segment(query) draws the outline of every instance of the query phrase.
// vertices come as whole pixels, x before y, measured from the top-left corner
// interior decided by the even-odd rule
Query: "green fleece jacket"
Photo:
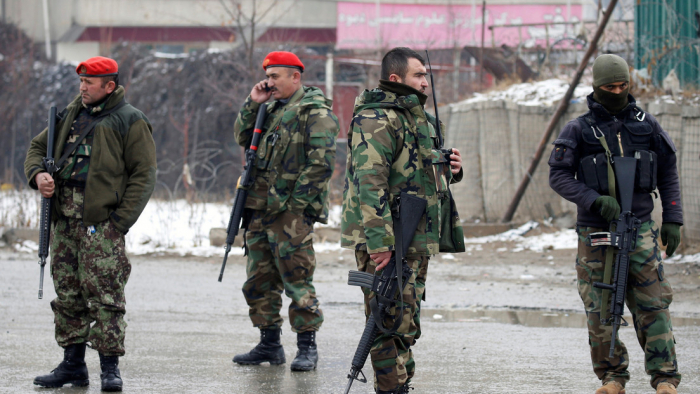
[[[126,233],[136,221],[146,205],[154,189],[156,180],[156,154],[151,124],[142,112],[127,104],[116,111],[104,117],[95,127],[89,168],[85,190],[85,202],[83,208],[83,223],[88,226],[111,219],[119,230]],[[48,130],[46,129],[32,140],[24,163],[25,173],[30,187],[36,190],[35,175],[45,171],[41,159],[46,156]],[[73,122],[82,107],[81,97],[77,96],[68,106],[66,116],[56,126],[54,157],[58,160],[62,153]],[[105,111],[115,106],[124,99],[125,89],[120,86],[109,97],[104,108]],[[54,221],[58,216],[58,209],[54,203]]]

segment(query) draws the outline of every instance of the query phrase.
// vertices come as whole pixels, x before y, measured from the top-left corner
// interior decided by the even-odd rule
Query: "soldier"
[[[588,96],[589,112],[567,124],[556,141],[549,160],[550,170],[550,185],[559,195],[578,205],[577,230],[579,238],[576,266],[578,281],[578,290],[588,317],[589,341],[594,372],[603,383],[595,394],[624,394],[624,387],[629,379],[627,350],[619,338],[614,345],[616,353],[612,359],[608,357],[611,338],[611,326],[601,324],[601,289],[592,286],[592,282],[603,282],[604,266],[613,262],[606,262],[606,247],[590,247],[585,244],[586,237],[592,232],[607,231],[610,222],[618,218],[620,211],[620,203],[609,193],[606,150],[613,156],[634,156],[638,158],[632,212],[642,222],[635,250],[631,255],[626,298],[627,306],[632,314],[638,339],[645,353],[645,370],[651,377],[651,384],[658,394],[675,394],[681,378],[677,365],[669,307],[672,300],[672,288],[664,274],[659,245],[659,235],[666,248],[666,256],[672,256],[680,241],[680,227],[683,222],[675,145],[654,117],[638,108],[634,98],[629,93],[629,67],[623,59],[614,55],[602,55],[595,60],[593,67],[593,93]],[[652,194],[657,186],[663,209],[661,230],[651,218],[653,207]],[[604,135],[607,147],[601,144]],[[626,174],[615,174],[619,178]]]
[[[434,117],[425,112],[426,69],[422,56],[408,48],[399,47],[391,50],[383,57],[381,68],[381,78],[378,88],[364,91],[356,100],[355,113],[348,135],[348,154],[341,227],[341,246],[355,251],[358,270],[373,273],[385,267],[391,259],[394,246],[394,233],[391,210],[395,204],[395,198],[402,192],[411,193],[427,200],[426,212],[408,213],[423,215],[410,245],[407,260],[413,273],[403,293],[403,322],[397,332],[391,335],[380,334],[374,341],[370,354],[375,376],[376,393],[407,393],[415,368],[411,347],[420,336],[420,302],[424,295],[429,256],[445,250],[441,246],[448,230],[457,239],[463,240],[461,225],[456,213],[451,220],[443,214],[449,210],[447,186],[462,180],[461,157],[458,149],[453,149],[448,161],[439,149]],[[369,301],[375,296],[363,288],[366,317],[370,314]],[[397,320],[396,306],[390,311],[391,319]]]
[[[25,172],[30,187],[39,190],[43,197],[49,198],[56,194],[57,200],[53,214],[51,252],[51,272],[57,296],[51,303],[55,318],[55,336],[59,346],[64,347],[64,360],[50,374],[36,377],[33,384],[45,387],[60,387],[69,383],[75,386],[89,385],[88,373],[84,358],[87,344],[100,353],[102,391],[121,391],[122,385],[117,359],[125,354],[124,341],[126,325],[124,288],[130,275],[131,266],[125,252],[125,235],[144,209],[154,188],[156,179],[156,156],[151,124],[144,114],[124,101],[125,89],[118,83],[118,63],[110,58],[94,57],[79,64],[76,71],[80,77],[80,94],[62,113],[56,128],[55,158],[69,155],[53,179],[43,170],[42,157],[46,155],[47,129],[32,140],[25,162]]]
[[[270,52],[261,64],[268,78],[256,84],[241,109],[234,126],[235,139],[242,147],[250,144],[257,112],[261,104],[273,97],[274,101],[266,107],[268,114],[257,152],[255,179],[246,201],[247,229],[245,235],[247,255],[247,278],[242,290],[249,307],[249,315],[254,326],[260,329],[260,343],[248,353],[235,355],[233,363],[255,365],[265,362],[276,365],[285,363],[285,355],[280,340],[283,320],[279,313],[282,305],[282,291],[290,298],[289,317],[292,330],[297,333],[298,352],[291,365],[291,371],[308,371],[316,368],[318,357],[315,337],[324,319],[312,282],[316,264],[312,240],[314,222],[327,223],[329,182],[334,169],[338,120],[331,110],[332,101],[324,96],[321,90],[315,87],[304,87],[300,81],[305,65],[291,52]]]

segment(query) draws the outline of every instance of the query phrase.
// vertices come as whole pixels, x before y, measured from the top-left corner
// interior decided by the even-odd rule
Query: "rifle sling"
[[[608,171],[608,184],[610,196],[616,199],[615,174],[611,163],[612,159],[612,154],[607,143],[605,136],[601,131],[600,133],[600,137],[596,134],[594,129],[594,134],[599,140],[605,151],[607,160],[606,160]],[[605,253],[605,262],[603,283],[607,284],[611,284],[613,267],[614,253],[614,248],[611,246],[607,246]],[[600,317],[601,321],[607,321],[609,312],[609,306],[610,290],[603,289],[601,295],[601,304]],[[595,127],[592,123],[591,128]]]
[[[77,140],[66,149],[65,152],[56,163],[55,166],[59,171],[63,164],[79,145],[86,137],[89,133],[97,124],[101,119],[114,112],[127,104],[123,99],[117,105],[113,107],[108,110],[102,112],[87,126],[79,136]]]

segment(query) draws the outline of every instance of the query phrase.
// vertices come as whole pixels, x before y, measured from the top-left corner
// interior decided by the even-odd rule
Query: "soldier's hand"
[[[450,157],[451,172],[454,174],[458,174],[460,172],[462,165],[462,160],[461,155],[458,149],[454,148],[452,148],[452,154]]]
[[[274,88],[272,88],[268,91],[265,89],[268,87],[267,80],[263,80],[256,84],[253,88],[250,94],[251,99],[256,102],[261,104],[267,101],[271,96]]]
[[[39,191],[43,197],[48,198],[52,197],[55,189],[54,179],[46,172],[42,172],[35,176],[35,182],[37,185]]]
[[[667,256],[672,256],[677,248],[680,242],[680,224],[674,223],[664,223],[663,222],[660,233],[663,246],[667,246],[666,251]]]
[[[377,263],[376,271],[380,271],[382,269],[388,264],[390,260],[392,255],[392,251],[385,251],[387,252],[382,252],[378,253],[370,254],[370,258],[376,263]]]
[[[594,201],[593,206],[594,210],[598,212],[608,223],[614,220],[619,218],[621,210],[620,206],[616,200],[616,199],[610,196],[600,196]]]

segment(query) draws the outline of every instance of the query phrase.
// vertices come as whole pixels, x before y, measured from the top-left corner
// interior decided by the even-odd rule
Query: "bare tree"
[[[259,26],[261,20],[265,18],[271,10],[277,6],[278,0],[271,1],[267,8],[259,9],[259,2],[254,0],[243,1],[241,0],[220,0],[223,9],[235,24],[235,29],[239,32],[246,55],[248,66],[248,70],[253,70],[256,39],[256,30]],[[250,12],[245,12],[243,3],[248,3],[250,6]]]

